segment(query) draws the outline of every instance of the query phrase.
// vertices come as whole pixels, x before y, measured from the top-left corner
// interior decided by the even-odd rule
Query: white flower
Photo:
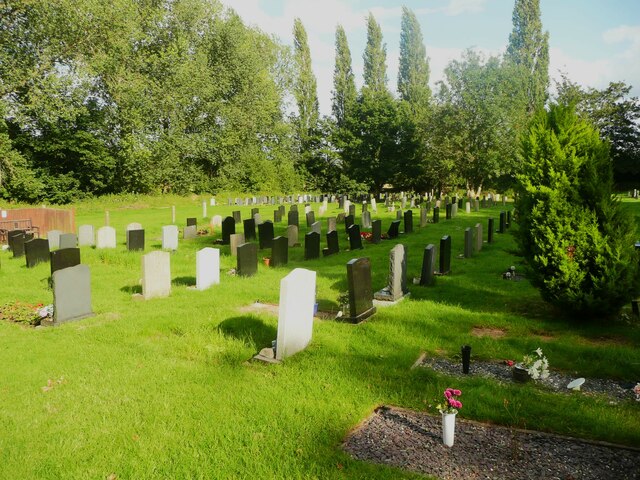
[[[542,357],[543,356],[543,352],[542,352],[541,348],[537,348],[535,351],[538,355],[538,356]]]

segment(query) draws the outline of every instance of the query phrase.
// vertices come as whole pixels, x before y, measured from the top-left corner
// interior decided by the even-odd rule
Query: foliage
[[[42,303],[34,305],[19,301],[11,302],[0,306],[0,320],[24,324],[32,326],[36,326],[40,324],[43,319],[49,318],[53,318],[53,305],[44,306]]]
[[[581,317],[609,317],[616,314],[638,289],[638,256],[634,249],[634,227],[630,218],[612,195],[612,178],[607,143],[600,139],[596,130],[586,121],[578,117],[572,107],[554,105],[549,112],[538,114],[522,144],[521,154],[525,169],[519,177],[517,212],[519,225],[518,236],[520,248],[532,271],[532,283],[540,289],[544,299]]]
[[[363,56],[364,64],[364,86],[375,92],[387,92],[386,60],[386,45],[382,41],[382,31],[380,26],[371,12],[367,18],[367,42]]]
[[[294,21],[294,59],[296,67],[294,86],[294,94],[298,109],[298,125],[302,150],[306,147],[306,141],[309,134],[315,127],[318,121],[319,113],[319,109],[317,93],[317,82],[312,70],[310,49],[309,49],[306,31],[300,19],[296,18]]]
[[[402,15],[400,41],[400,52],[398,78],[398,90],[401,99],[412,105],[424,105],[428,104],[431,93],[429,85],[429,66],[420,25],[414,13],[408,8],[403,6]]]
[[[336,128],[341,128],[350,112],[357,98],[357,92],[352,67],[352,62],[351,55],[345,31],[341,25],[336,26],[335,53],[335,63],[333,80],[332,105],[332,111],[336,124]]]

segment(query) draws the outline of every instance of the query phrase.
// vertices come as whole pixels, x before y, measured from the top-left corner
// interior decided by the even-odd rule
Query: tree
[[[333,81],[334,89],[332,93],[332,112],[336,122],[337,127],[341,128],[344,124],[345,119],[348,115],[356,100],[357,94],[352,66],[352,62],[351,55],[345,31],[341,25],[338,25],[336,29],[336,36],[335,43],[336,47],[335,62]]]
[[[524,168],[518,179],[517,213],[519,217],[517,236],[519,246],[532,271],[532,283],[540,289],[544,299],[582,318],[614,316],[637,291],[639,276],[638,255],[634,250],[635,228],[631,218],[612,195],[613,184],[608,144],[601,140],[596,129],[586,120],[579,117],[572,106],[552,105],[549,112],[541,111],[537,114],[527,135],[522,142],[521,152]]]
[[[386,46],[382,42],[382,33],[381,29],[371,12],[367,18],[367,42],[363,56],[364,62],[364,86],[375,92],[387,92],[386,61]]]
[[[294,57],[296,68],[296,76],[294,82],[294,93],[298,109],[298,119],[303,138],[307,135],[309,131],[315,127],[318,120],[319,114],[316,79],[313,73],[311,57],[306,31],[300,19],[296,18],[294,21]]]
[[[527,95],[527,108],[530,113],[544,106],[546,101],[549,82],[548,68],[549,62],[548,32],[542,32],[542,27],[539,0],[516,0],[513,12],[513,29],[510,35],[505,58],[508,62],[521,67],[520,74],[524,89]]]
[[[426,105],[429,101],[431,93],[429,85],[429,66],[420,26],[414,13],[406,7],[403,7],[402,19],[401,24],[399,69],[398,76],[398,90],[401,99],[412,105]]]

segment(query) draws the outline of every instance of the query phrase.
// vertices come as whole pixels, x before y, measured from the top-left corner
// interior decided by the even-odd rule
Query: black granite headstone
[[[308,211],[310,212],[306,213],[306,217],[307,227],[310,228],[315,221],[315,215],[313,211]]]
[[[14,229],[16,230],[12,230],[8,231],[7,236],[7,240],[8,246],[10,251],[13,251],[13,237],[22,234],[26,233],[26,230],[22,229]]]
[[[197,219],[194,217],[188,217],[186,220],[186,226],[196,226],[197,228]]]
[[[68,248],[66,249],[61,249],[50,252],[50,266],[51,276],[56,271],[66,268],[78,265],[81,263],[80,258],[80,248]]]
[[[465,229],[464,234],[464,256],[465,258],[469,258],[473,256],[473,234],[471,229],[470,227]]]
[[[135,230],[126,230],[126,238],[127,250],[132,251],[145,250],[145,233],[144,229],[139,229]]]
[[[24,246],[25,242],[29,241],[33,239],[33,233],[26,233],[22,232],[16,233],[9,233],[8,238],[11,242],[11,247],[13,254],[13,258],[24,256],[25,251]]]
[[[294,225],[299,227],[299,215],[297,209],[295,210],[290,210],[288,213],[288,225]]]
[[[24,248],[26,260],[26,267],[31,268],[42,262],[48,262],[50,257],[49,244],[47,239],[41,239],[34,239],[24,242]]]
[[[307,260],[319,258],[320,254],[320,235],[316,232],[310,232],[305,235],[305,251],[304,256],[305,260]]]
[[[493,242],[494,228],[495,230],[494,224],[494,220],[493,218],[489,218],[488,221],[488,243],[492,243]]]
[[[511,210],[508,210],[507,213],[506,223],[506,227],[507,229],[510,228],[511,224]]]
[[[243,226],[245,241],[248,242],[256,239],[256,229],[254,217],[249,219],[243,219]]]
[[[349,215],[355,217],[356,212],[356,208],[355,204],[350,204],[349,207]]]
[[[358,258],[350,260],[347,264],[347,271],[349,294],[349,317],[340,317],[346,321],[353,323],[358,323],[373,315],[377,310],[373,305],[373,294],[371,280],[371,263],[369,258]]]
[[[288,264],[288,241],[287,237],[279,236],[273,239],[272,244],[272,251],[270,264],[272,267],[276,267]]]
[[[447,205],[446,203],[446,220],[450,220],[452,217],[452,204],[448,203]]]
[[[236,223],[233,217],[226,217],[222,222],[222,244],[227,245],[230,243],[230,235],[235,234],[236,232],[235,225]]]
[[[325,256],[334,254],[339,252],[339,240],[337,231],[333,230],[326,234],[327,243],[327,247],[323,249],[323,255]]]
[[[399,234],[400,220],[396,220],[392,221],[387,233],[387,238],[392,239],[397,238]]]
[[[348,232],[350,245],[350,250],[363,249],[362,238],[360,234],[360,229],[359,225],[355,224],[348,228]]]
[[[237,224],[241,222],[242,221],[241,216],[241,212],[239,211],[233,211],[232,213],[232,217],[234,221],[235,224]]]
[[[433,212],[433,222],[434,224],[439,222],[439,207],[434,207]]]
[[[271,248],[274,237],[274,224],[270,221],[266,221],[259,225],[258,224],[259,244],[259,249]]]
[[[407,210],[404,214],[404,233],[412,233],[413,231],[413,215],[412,210]]]
[[[382,223],[381,220],[377,219],[372,222],[372,235],[371,240],[373,244],[379,244],[381,241],[382,231],[381,227]]]
[[[499,228],[499,233],[504,234],[506,231],[506,212],[502,211],[501,213],[500,211]]]
[[[345,216],[344,220],[345,228],[345,233],[347,233],[348,234],[350,226],[351,226],[355,223],[355,219],[353,215],[350,214],[350,215]]]
[[[237,247],[237,275],[242,276],[254,276],[257,272],[257,258],[258,246],[254,243],[245,243]]]
[[[297,204],[294,204],[290,206],[290,212],[298,212],[298,208]]]
[[[436,251],[434,244],[429,244],[425,249],[423,255],[423,260],[420,281],[420,286],[428,286],[434,284],[435,258]]]
[[[439,263],[440,269],[440,274],[445,275],[450,273],[451,269],[451,237],[448,235],[446,235],[441,238],[440,243],[440,259]]]

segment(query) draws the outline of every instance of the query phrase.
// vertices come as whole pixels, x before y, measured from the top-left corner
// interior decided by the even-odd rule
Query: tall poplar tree
[[[375,92],[382,92],[387,90],[386,81],[387,83],[386,66],[386,45],[382,43],[382,33],[381,28],[371,13],[370,13],[367,19],[367,43],[363,57],[364,61],[364,85]]]
[[[312,68],[311,56],[306,31],[300,19],[297,17],[294,21],[294,57],[297,73],[295,80],[294,92],[299,114],[299,125],[301,136],[301,141],[304,143],[309,132],[316,127],[319,115],[319,110],[316,79],[313,73]]]
[[[513,29],[509,37],[509,42],[505,57],[508,62],[522,67],[523,80],[527,97],[527,110],[531,112],[543,106],[546,102],[549,83],[549,49],[548,45],[549,33],[542,31],[542,26],[539,0],[516,0],[513,12]]]
[[[357,94],[352,66],[352,58],[344,28],[339,24],[336,29],[336,37],[335,41],[336,49],[334,75],[333,80],[334,88],[332,98],[332,111],[338,127],[343,126],[345,119],[356,100]]]
[[[403,7],[402,19],[401,24],[399,69],[398,76],[398,90],[401,99],[413,104],[422,104],[427,103],[431,94],[429,84],[429,66],[420,26],[414,13],[408,7]]]

